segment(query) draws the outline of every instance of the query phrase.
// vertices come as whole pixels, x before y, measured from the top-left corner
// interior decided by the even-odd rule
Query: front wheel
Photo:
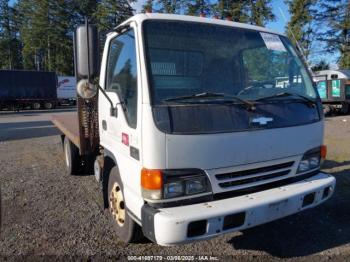
[[[126,206],[123,187],[117,167],[116,166],[111,169],[108,182],[108,201],[110,214],[112,219],[114,223],[115,229],[118,236],[123,242],[127,243],[136,242],[143,238],[143,235],[140,227],[129,215],[127,211]]]

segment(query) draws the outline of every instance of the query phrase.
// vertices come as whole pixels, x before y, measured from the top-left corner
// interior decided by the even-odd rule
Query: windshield
[[[156,126],[163,132],[174,134],[190,134],[232,132],[260,129],[288,127],[312,123],[320,120],[320,103],[313,85],[307,71],[291,45],[287,38],[274,34],[232,27],[201,23],[161,20],[148,20],[143,23],[143,31],[146,60],[153,116]],[[258,120],[262,118],[271,120],[261,124]]]
[[[151,20],[144,23],[144,31],[149,75],[153,104],[161,104],[170,99],[204,93],[218,93],[237,97],[247,100],[255,100],[265,97],[269,97],[282,92],[295,93],[312,99],[316,99],[316,93],[310,78],[305,68],[287,39],[278,35],[250,30],[209,24],[172,21],[157,21]],[[278,100],[294,99],[293,97],[279,96]],[[186,102],[192,101],[186,98]]]

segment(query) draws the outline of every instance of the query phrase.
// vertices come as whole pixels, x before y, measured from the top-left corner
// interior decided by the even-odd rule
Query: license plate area
[[[269,213],[269,217],[273,219],[273,218],[277,218],[283,216],[288,209],[287,206],[288,208],[289,199],[284,199],[284,200],[269,204],[267,210],[268,208],[267,212]]]
[[[301,206],[301,202],[299,201],[295,198],[287,198],[289,199],[285,199],[261,206],[251,210],[247,213],[247,222],[248,226],[251,226],[260,224],[272,221],[277,219],[288,215],[297,211],[298,210],[298,206]]]

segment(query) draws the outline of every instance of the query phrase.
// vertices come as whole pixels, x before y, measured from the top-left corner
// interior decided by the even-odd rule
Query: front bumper
[[[272,221],[301,211],[318,205],[328,199],[333,193],[336,182],[333,176],[324,173],[320,173],[312,177],[289,185],[268,190],[227,199],[203,203],[177,207],[156,209],[144,204],[142,210],[142,226],[145,236],[161,245],[172,245],[211,238],[222,234],[241,230]]]

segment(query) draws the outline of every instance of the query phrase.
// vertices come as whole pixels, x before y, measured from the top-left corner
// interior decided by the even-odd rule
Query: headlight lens
[[[144,169],[141,179],[142,191],[143,196],[145,199],[152,200],[170,199],[174,198],[190,196],[194,196],[194,195],[208,192],[209,193],[211,192],[211,188],[209,180],[207,176],[203,171],[195,169],[183,170],[158,170],[161,174],[162,186],[153,187],[147,186],[149,185],[148,180],[152,178],[152,174],[158,174],[153,170],[148,171]],[[158,191],[155,193],[153,192]]]
[[[164,197],[167,198],[172,198],[182,196],[184,193],[184,186],[183,181],[179,181],[175,182],[172,182],[164,185]]]
[[[299,173],[304,172],[310,170],[310,165],[309,160],[305,159],[307,160],[302,160],[299,165],[298,171]]]
[[[321,149],[319,146],[318,148],[312,149],[305,153],[302,159],[299,164],[298,171],[296,172],[301,173],[306,172],[320,167],[321,161]]]
[[[309,164],[311,169],[315,168],[320,166],[320,157],[311,157],[309,160]]]
[[[173,175],[167,174],[164,185],[164,191],[163,198],[166,199],[185,196],[188,195],[193,195],[203,193],[209,191],[209,182],[206,175],[204,174],[184,175]]]
[[[190,179],[185,182],[186,184],[186,194],[189,195],[201,193],[207,191],[207,181],[206,177],[198,177],[194,179]]]

